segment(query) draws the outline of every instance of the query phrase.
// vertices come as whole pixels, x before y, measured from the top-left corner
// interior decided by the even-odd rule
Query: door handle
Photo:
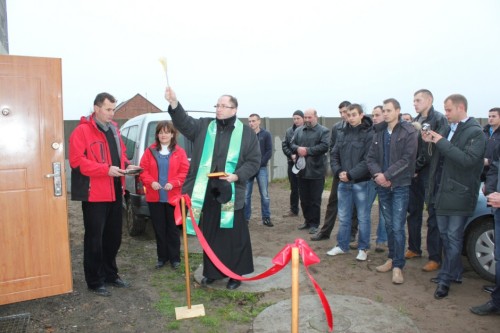
[[[53,164],[52,162],[53,169],[53,173],[51,174],[46,174],[45,177],[48,178],[53,178],[54,188],[54,196],[62,196],[62,188],[61,167],[61,163],[59,162],[54,162]]]

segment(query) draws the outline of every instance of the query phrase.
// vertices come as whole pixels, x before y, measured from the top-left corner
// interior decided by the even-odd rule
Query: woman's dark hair
[[[171,121],[159,121],[156,127],[155,134],[155,138],[156,148],[158,151],[161,150],[161,144],[158,137],[159,134],[162,129],[167,132],[171,133],[172,137],[170,143],[168,147],[169,150],[172,151],[174,150],[177,143],[176,138],[177,134],[177,130],[176,129]]]

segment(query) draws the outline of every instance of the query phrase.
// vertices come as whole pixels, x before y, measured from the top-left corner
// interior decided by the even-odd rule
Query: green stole
[[[209,179],[208,175],[211,171],[213,153],[215,145],[215,139],[217,132],[217,124],[215,119],[209,124],[205,138],[203,150],[194,185],[191,200],[193,213],[197,224],[200,219]],[[234,173],[239,158],[242,139],[243,127],[243,123],[236,118],[234,125],[235,127],[231,135],[228,152],[225,165],[225,173]],[[220,228],[232,228],[234,220],[234,212],[235,190],[234,183],[231,183],[232,194],[229,202],[221,205],[221,215]],[[187,234],[196,235],[191,223],[187,223]],[[190,217],[186,217],[186,222],[193,222]]]

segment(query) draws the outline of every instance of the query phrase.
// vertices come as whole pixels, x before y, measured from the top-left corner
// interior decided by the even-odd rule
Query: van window
[[[144,150],[148,147],[155,142],[155,135],[156,127],[158,123],[158,121],[152,121],[148,123],[148,125],[146,133],[146,138],[143,149]]]
[[[122,137],[122,138],[126,147],[126,149],[127,159],[132,160],[134,156],[138,134],[138,125],[137,125],[126,128],[121,131]]]

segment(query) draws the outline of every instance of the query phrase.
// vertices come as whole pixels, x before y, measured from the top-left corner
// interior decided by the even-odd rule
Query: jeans
[[[494,218],[495,222],[494,229],[494,234],[495,246],[494,250],[495,262],[495,277],[496,285],[494,290],[492,294],[492,299],[493,303],[496,307],[500,308],[500,209],[496,209],[494,213]]]
[[[338,189],[338,213],[340,225],[337,237],[338,246],[346,253],[349,249],[349,245],[351,233],[351,228],[353,207],[356,209],[358,222],[359,233],[358,240],[358,250],[365,250],[369,249],[370,241],[371,221],[370,219],[371,205],[369,194],[369,181],[354,183],[339,182]]]
[[[250,220],[251,214],[251,198],[252,196],[254,179],[257,179],[257,182],[260,194],[261,200],[261,215],[262,219],[270,218],[270,200],[268,190],[268,174],[267,167],[260,167],[259,171],[256,176],[252,176],[247,182],[246,189],[245,210],[244,208],[245,218],[246,221]]]
[[[298,179],[297,175],[292,172],[293,163],[288,163],[288,178],[290,185],[291,190],[290,195],[290,211],[294,213],[294,214],[298,214],[299,212],[299,192]]]
[[[388,236],[389,258],[393,260],[393,267],[402,269],[405,264],[405,241],[406,243],[405,228],[406,216],[409,198],[409,186],[403,186],[392,188],[385,188],[377,185],[377,191],[379,198],[379,204],[381,205],[384,218],[386,222],[386,228]]]
[[[305,221],[304,223],[310,228],[313,227],[319,227],[320,221],[321,208],[322,196],[324,186],[325,178],[315,179],[306,179],[299,176],[299,190],[300,200],[301,206]]]
[[[429,204],[428,207],[427,233],[427,239],[426,237],[427,245],[427,250],[429,255],[429,259],[438,263],[441,263],[442,252],[443,250],[443,246],[438,227],[437,222],[436,215],[434,207],[434,204]],[[459,274],[461,278],[461,271]]]
[[[416,177],[412,178],[412,182],[410,186],[410,198],[408,206],[407,226],[408,232],[408,249],[420,255],[422,254],[421,245],[421,234],[425,194],[426,185],[428,178],[428,168],[424,168]]]
[[[382,212],[380,202],[378,206],[379,208],[379,219],[376,234],[376,244],[385,243],[387,243],[388,240],[387,235],[385,224],[385,220]],[[377,195],[376,186],[375,182],[372,181],[368,182],[369,197],[370,207],[372,207],[375,199]]]
[[[466,216],[453,216],[437,215],[437,222],[443,245],[443,258],[440,270],[438,276],[439,284],[441,284],[450,287],[450,281],[456,279],[457,272],[463,272],[461,253],[462,255],[464,227],[468,217]]]
[[[320,230],[318,234],[325,236],[330,237],[332,231],[334,227],[337,216],[338,210],[338,191],[339,179],[333,176],[331,190],[328,201],[325,216],[324,223]],[[358,228],[357,214],[356,210],[353,210],[352,220],[351,227],[351,239],[357,234]]]

